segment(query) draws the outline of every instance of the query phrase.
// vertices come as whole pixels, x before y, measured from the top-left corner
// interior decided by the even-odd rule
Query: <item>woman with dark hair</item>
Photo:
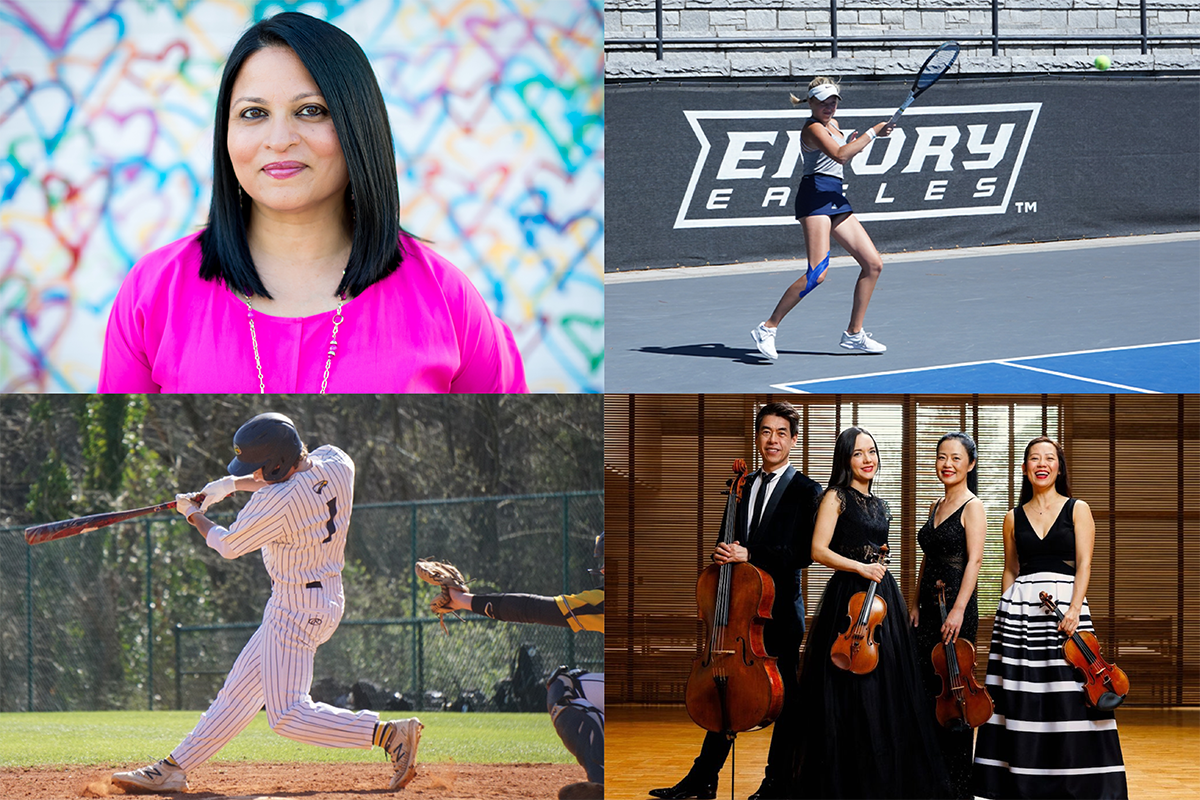
[[[1128,794],[1125,771],[1113,710],[1102,711],[1088,705],[1076,672],[1063,654],[1062,641],[1077,630],[1094,631],[1086,598],[1096,527],[1087,503],[1071,497],[1064,453],[1056,441],[1040,435],[1025,447],[1019,505],[1006,514],[1003,525],[1004,547],[1003,592],[995,618],[986,684],[995,704],[995,715],[979,729],[973,773],[973,790],[979,798],[1126,798]],[[1040,593],[1047,592],[1064,611],[1061,623],[1041,607]]]
[[[127,276],[114,302],[106,333],[99,388],[101,392],[526,392],[522,360],[508,328],[492,314],[475,288],[462,273],[400,227],[396,165],[386,107],[368,59],[354,40],[335,26],[301,13],[285,12],[255,24],[239,39],[226,63],[219,90],[215,120],[213,190],[207,227],[145,256]]]
[[[887,503],[870,492],[880,462],[874,439],[866,430],[851,426],[837,438],[830,481],[820,501],[813,533],[812,560],[835,570],[824,590],[804,652],[799,673],[799,693],[806,720],[798,738],[791,798],[926,798],[951,796],[951,787],[934,734],[936,723],[932,707],[926,702],[906,606],[894,577],[873,557],[887,541],[891,515]],[[873,581],[888,610],[878,632],[878,665],[868,673],[858,674],[837,667],[831,658],[832,645],[848,627],[847,611],[852,595],[867,590]]]
[[[927,519],[916,537],[923,553],[918,582],[918,600],[912,604],[910,615],[915,631],[917,650],[931,708],[935,708],[942,687],[933,666],[932,653],[941,642],[952,643],[960,636],[974,645],[978,628],[977,581],[982,562],[986,535],[986,510],[977,495],[977,466],[975,441],[965,432],[946,433],[939,441],[936,450],[937,476],[944,486],[944,496],[930,505]],[[969,798],[974,730],[952,731],[938,724],[935,731],[958,798]],[[945,584],[947,619],[942,622],[936,584],[940,580]]]

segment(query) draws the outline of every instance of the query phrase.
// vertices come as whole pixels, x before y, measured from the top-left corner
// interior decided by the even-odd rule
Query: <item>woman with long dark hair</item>
[[[1019,504],[1003,519],[1004,553],[1003,592],[995,618],[986,684],[995,704],[995,715],[978,730],[973,776],[974,795],[989,798],[1123,798],[1128,796],[1125,770],[1113,710],[1104,711],[1088,706],[1076,673],[1063,654],[1062,642],[1077,630],[1094,631],[1086,598],[1096,527],[1087,503],[1071,497],[1064,451],[1055,440],[1040,435],[1025,447]],[[1041,606],[1040,593],[1049,593],[1064,613],[1060,623]]]
[[[944,496],[930,505],[927,519],[916,537],[924,555],[918,578],[918,597],[911,607],[911,620],[915,630],[917,650],[931,708],[936,708],[936,698],[941,692],[940,680],[934,670],[932,654],[941,642],[952,643],[960,636],[975,645],[978,626],[977,581],[982,563],[986,533],[986,510],[977,495],[977,444],[965,432],[946,433],[938,442],[936,450],[936,474],[944,487]],[[937,737],[958,798],[969,798],[974,729],[953,732],[938,724]],[[946,621],[942,622],[936,585],[939,580],[945,585]]]
[[[868,431],[851,426],[837,438],[830,481],[820,501],[813,536],[812,559],[835,570],[824,591],[805,649],[799,673],[799,693],[806,720],[797,744],[791,798],[926,798],[951,796],[951,788],[935,738],[933,709],[925,699],[906,605],[894,577],[873,557],[887,541],[891,516],[887,503],[870,491],[880,463],[875,441]],[[830,654],[834,642],[848,627],[847,608],[853,594],[867,590],[873,581],[888,610],[876,637],[879,643],[878,666],[863,675],[835,666]]]
[[[255,24],[237,42],[225,66],[218,95],[213,148],[213,190],[207,227],[143,257],[124,281],[113,306],[106,332],[99,386],[100,392],[525,392],[522,360],[508,328],[493,315],[466,276],[400,227],[396,164],[386,107],[368,59],[356,42],[335,26],[301,13],[285,12]]]

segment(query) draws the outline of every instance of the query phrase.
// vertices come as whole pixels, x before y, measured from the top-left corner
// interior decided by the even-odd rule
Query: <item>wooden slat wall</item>
[[[980,664],[985,662],[1002,569],[1001,522],[1019,493],[1021,456],[1026,442],[1044,432],[1061,440],[1067,452],[1074,494],[1090,503],[1097,521],[1097,541],[1088,596],[1102,642],[1132,678],[1131,703],[1164,705],[1199,704],[1200,602],[1197,556],[1200,527],[1197,471],[1200,466],[1200,402],[1196,396],[898,396],[609,395],[606,399],[607,693],[614,703],[679,703],[703,633],[695,611],[694,582],[716,539],[725,499],[721,493],[735,457],[755,465],[752,418],[759,405],[777,398],[793,402],[802,414],[801,439],[792,454],[793,466],[826,484],[837,431],[854,423],[873,431],[883,460],[874,489],[892,505],[893,572],[911,598],[921,557],[915,536],[940,488],[933,468],[936,439],[949,430],[967,430],[979,443],[980,493],[988,509],[989,533],[980,585]],[[804,591],[811,616],[831,572],[816,565],[806,571]]]

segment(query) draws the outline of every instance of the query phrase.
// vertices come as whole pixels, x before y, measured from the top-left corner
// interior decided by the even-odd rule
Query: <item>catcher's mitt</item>
[[[416,561],[415,568],[416,574],[425,582],[442,587],[441,593],[430,603],[431,612],[439,616],[442,631],[449,633],[444,621],[444,614],[451,613],[461,620],[462,618],[455,610],[450,607],[451,599],[449,589],[453,588],[465,592],[469,590],[464,577],[460,571],[452,564],[431,559],[425,559]]]

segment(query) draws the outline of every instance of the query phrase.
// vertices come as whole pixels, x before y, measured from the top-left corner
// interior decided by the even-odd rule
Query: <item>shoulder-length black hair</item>
[[[936,449],[940,449],[941,444],[949,440],[958,441],[964,448],[972,465],[966,477],[967,487],[970,492],[977,493],[978,481],[977,469],[978,465],[976,444],[972,437],[964,432],[958,431],[945,434],[939,440]]]
[[[853,477],[851,466],[851,460],[858,435],[865,434],[870,438],[877,451],[877,472],[882,466],[878,454],[878,447],[873,436],[867,430],[857,427],[849,427],[842,431],[836,440],[830,479],[826,489],[845,488],[850,488]],[[868,483],[868,493],[873,482],[873,477]]]
[[[227,144],[232,87],[246,58],[267,47],[291,48],[312,76],[327,103],[348,170],[347,209],[353,201],[354,214],[347,214],[353,246],[337,293],[354,297],[395,271],[401,263],[399,212],[400,204],[392,137],[386,107],[368,58],[353,38],[335,26],[300,12],[284,12],[254,24],[236,43],[225,65],[218,94],[213,145],[213,189],[208,224],[198,237],[202,251],[201,278],[224,281],[233,291],[270,298],[252,262],[247,239],[247,208],[243,208]]]
[[[1069,485],[1067,465],[1064,451],[1058,442],[1046,436],[1039,436],[1029,442],[1025,449],[1022,464],[1022,481],[1018,506],[1023,506],[1031,500],[1033,495],[1032,485],[1025,473],[1025,464],[1028,460],[1029,454],[1033,446],[1040,443],[1049,443],[1055,447],[1059,466],[1059,470],[1055,485],[1057,492],[1065,497],[1071,497]]]

